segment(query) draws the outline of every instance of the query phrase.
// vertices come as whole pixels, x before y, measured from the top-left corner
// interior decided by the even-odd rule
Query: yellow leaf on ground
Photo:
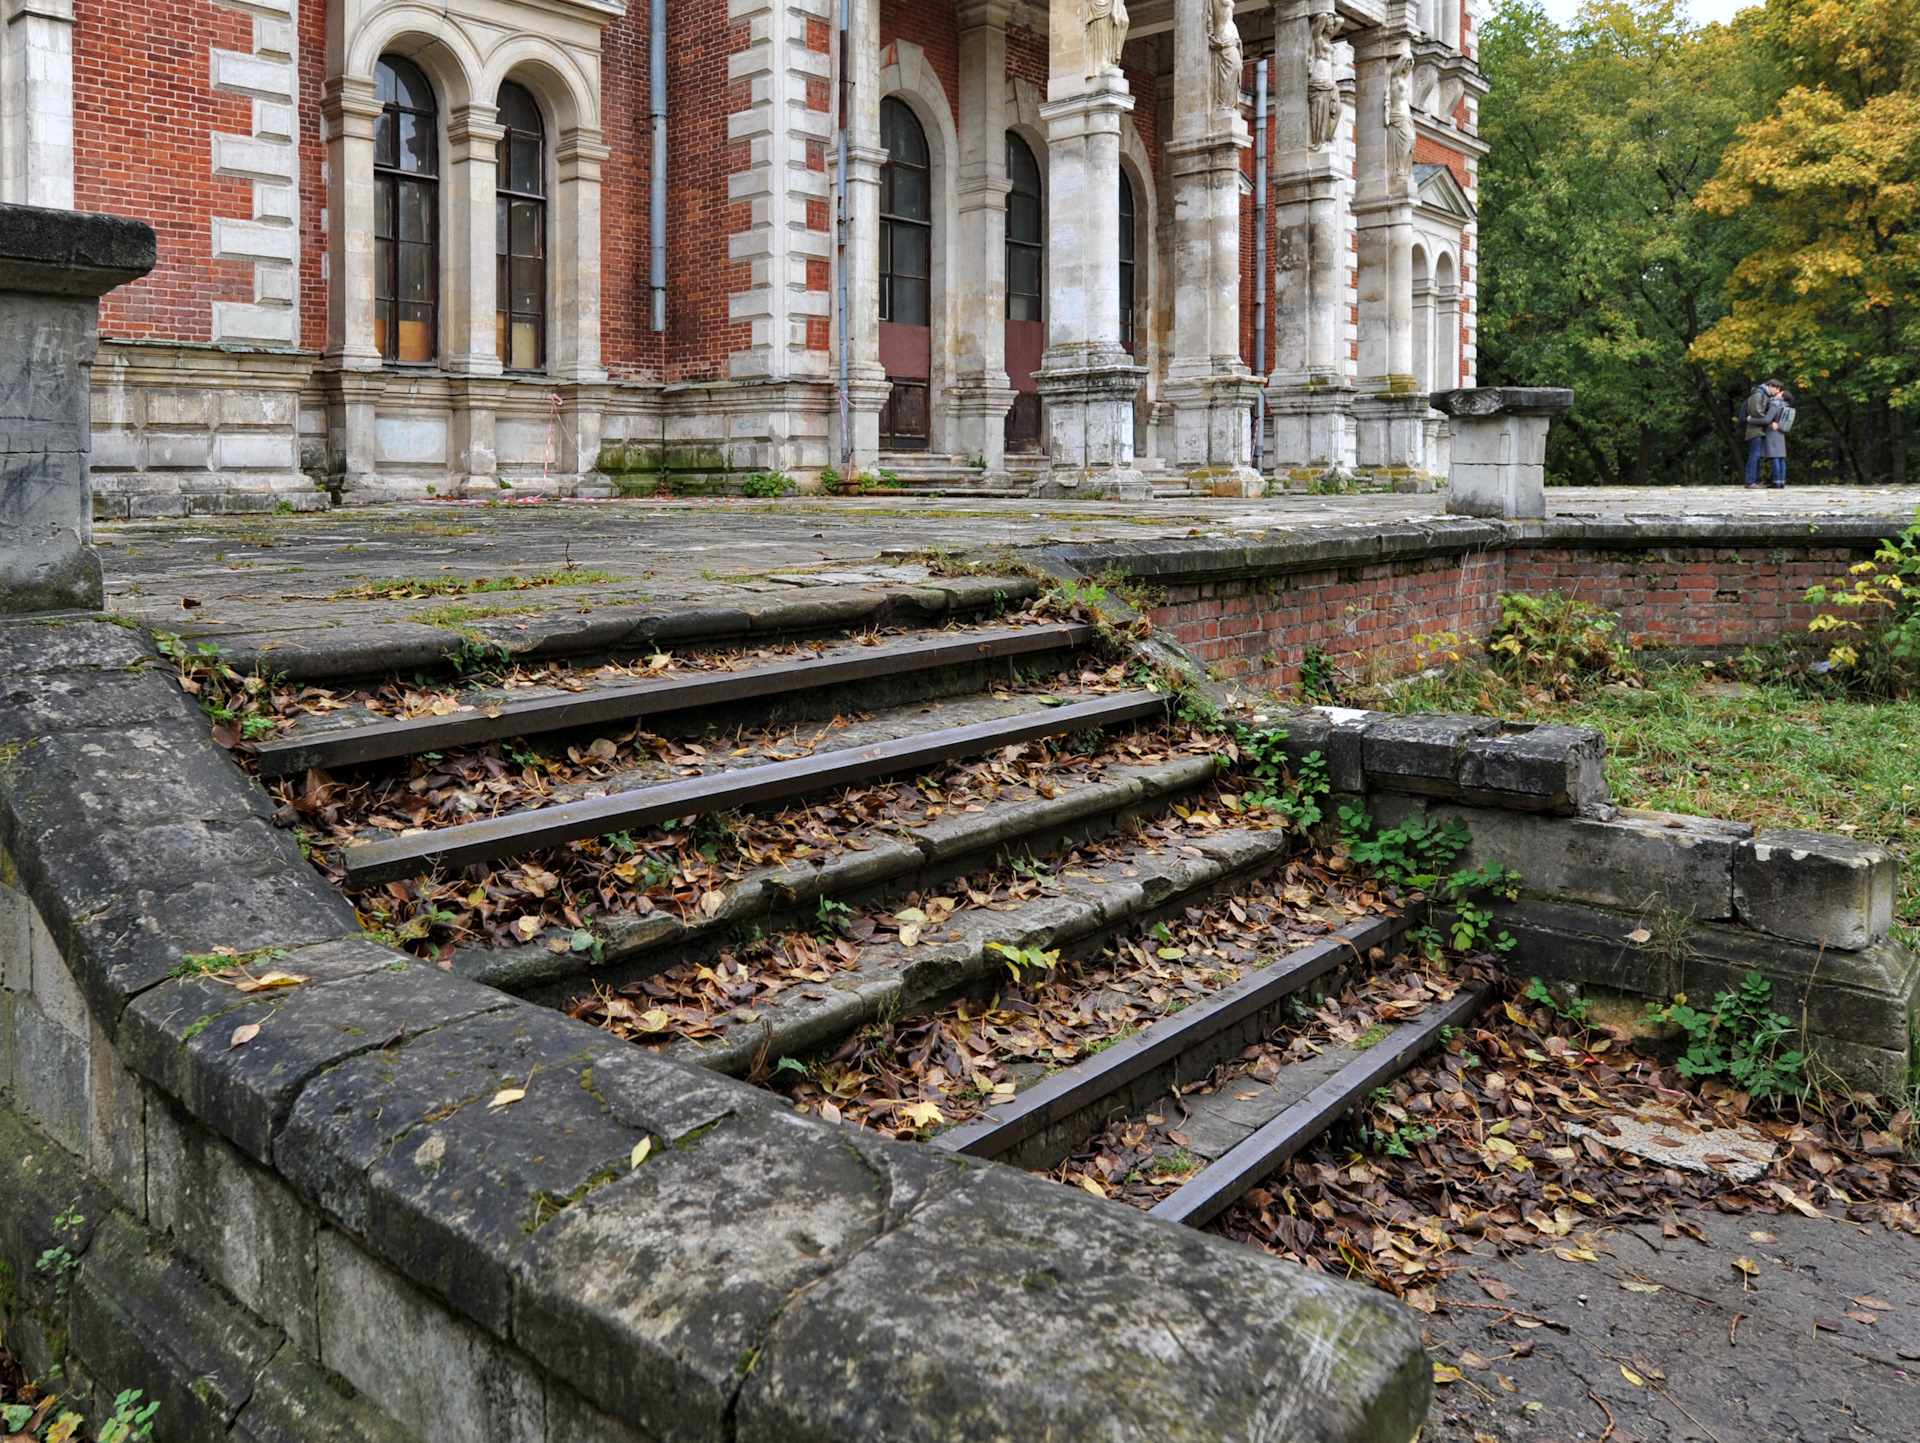
[[[1097,1197],[1106,1198],[1108,1194],[1103,1186],[1092,1178],[1083,1178],[1081,1182],[1082,1188]]]
[[[1760,1270],[1758,1264],[1746,1257],[1743,1256],[1732,1261],[1731,1266],[1750,1277],[1757,1276]]]
[[[1624,1378],[1637,1387],[1644,1386],[1644,1379],[1638,1374],[1629,1369],[1624,1365],[1620,1365],[1620,1371]]]
[[[666,1010],[655,1008],[641,1014],[636,1024],[640,1031],[655,1032],[666,1030],[672,1020]]]
[[[920,1101],[906,1105],[901,1110],[901,1116],[914,1126],[923,1127],[937,1126],[946,1121],[938,1105],[930,1101]]]
[[[258,1023],[249,1023],[236,1028],[233,1033],[227,1050],[231,1051],[250,1042],[256,1038],[261,1030]]]
[[[725,892],[718,890],[709,890],[702,897],[700,906],[703,913],[709,917],[716,915],[725,900]]]
[[[646,1137],[636,1144],[631,1153],[631,1167],[636,1170],[644,1161],[650,1152],[652,1144],[651,1137]]]
[[[512,1104],[524,1098],[526,1094],[525,1089],[508,1087],[499,1090],[488,1104],[489,1109],[498,1109]]]
[[[1620,1287],[1626,1291],[1651,1294],[1662,1291],[1662,1285],[1629,1280],[1621,1282]]]
[[[1813,1218],[1824,1218],[1825,1214],[1812,1204],[1789,1187],[1776,1181],[1771,1181],[1766,1185],[1780,1200],[1804,1215]]]
[[[239,991],[250,993],[297,986],[311,979],[306,975],[277,971],[269,971],[258,978],[244,977],[234,984]]]
[[[914,947],[919,942],[922,930],[919,924],[910,922],[902,924],[899,930],[899,939],[901,946],[909,948]]]
[[[1459,1380],[1462,1375],[1459,1368],[1436,1362],[1432,1364],[1433,1376],[1433,1382],[1437,1385],[1445,1385]]]

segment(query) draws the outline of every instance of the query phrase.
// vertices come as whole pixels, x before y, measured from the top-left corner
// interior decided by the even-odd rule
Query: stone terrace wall
[[[1731,652],[1803,635],[1816,609],[1802,601],[1807,586],[1833,579],[1910,523],[1910,516],[1825,519],[1816,526],[1786,517],[1749,519],[1651,517],[1596,522],[1565,517],[1536,524],[1459,520],[1303,529],[1249,543],[1208,538],[1150,543],[1055,547],[1047,554],[1051,567],[1096,575],[1112,565],[1165,590],[1166,601],[1151,613],[1156,626],[1220,679],[1273,687],[1293,684],[1309,650],[1321,649],[1350,671],[1390,675],[1418,667],[1451,635],[1482,641],[1499,618],[1497,597],[1503,591],[1563,592],[1619,612],[1628,633],[1662,646]]]

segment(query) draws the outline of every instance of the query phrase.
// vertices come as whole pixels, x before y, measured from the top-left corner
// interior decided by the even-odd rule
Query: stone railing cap
[[[1541,415],[1565,411],[1573,405],[1576,393],[1568,388],[1524,387],[1491,387],[1458,389],[1432,393],[1428,399],[1432,408],[1453,416],[1466,417],[1488,417],[1501,414]]]
[[[144,221],[124,217],[0,203],[0,291],[96,297],[149,273],[157,262],[157,244],[154,229]]]

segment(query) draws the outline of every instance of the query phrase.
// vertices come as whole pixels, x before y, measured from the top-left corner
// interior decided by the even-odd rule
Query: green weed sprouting
[[[1510,952],[1517,944],[1510,934],[1494,931],[1495,917],[1487,901],[1494,896],[1516,900],[1521,884],[1520,874],[1495,861],[1474,869],[1443,870],[1471,844],[1470,832],[1457,818],[1436,823],[1417,812],[1398,827],[1375,834],[1372,818],[1359,806],[1340,807],[1342,840],[1352,861],[1375,869],[1391,883],[1425,894],[1429,901],[1428,922],[1409,931],[1408,939],[1429,958],[1444,950]],[[1438,901],[1450,906],[1455,914],[1444,930],[1434,921],[1433,905]]]
[[[1920,688],[1920,512],[1917,508],[1915,522],[1899,536],[1883,541],[1872,559],[1851,566],[1848,579],[1808,588],[1804,600],[1833,609],[1815,616],[1807,626],[1813,634],[1837,633],[1825,664],[1827,671],[1861,690],[1881,695],[1906,696]]]
[[[1758,1099],[1804,1091],[1808,1084],[1806,1054],[1801,1049],[1785,1050],[1782,1045],[1794,1029],[1789,1017],[1771,1010],[1771,984],[1760,972],[1748,972],[1738,988],[1718,991],[1711,1011],[1689,1006],[1683,993],[1665,1006],[1649,1002],[1645,1020],[1649,1023],[1676,1026],[1689,1040],[1685,1053],[1676,1063],[1676,1070],[1685,1078],[1725,1077],[1739,1089]]]

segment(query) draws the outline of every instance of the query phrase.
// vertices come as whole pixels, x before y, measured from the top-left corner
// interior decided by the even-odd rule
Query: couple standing
[[[1795,414],[1790,395],[1778,379],[1768,379],[1755,388],[1749,397],[1738,420],[1744,423],[1748,449],[1744,485],[1749,488],[1760,486],[1760,463],[1763,457],[1771,461],[1772,478],[1769,484],[1775,488],[1785,488],[1785,465],[1786,435],[1792,426]]]

